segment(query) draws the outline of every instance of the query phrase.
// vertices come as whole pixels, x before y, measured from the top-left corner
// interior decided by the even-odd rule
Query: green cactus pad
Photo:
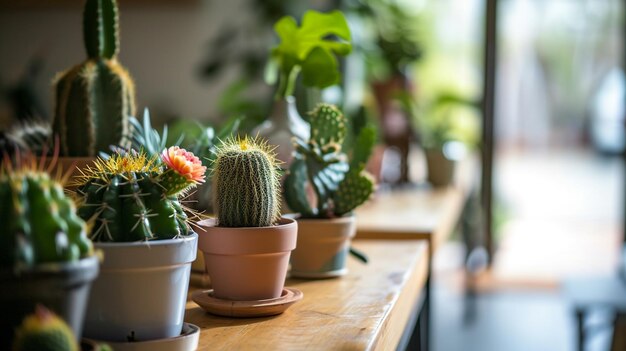
[[[346,120],[343,114],[338,108],[333,105],[327,104],[319,104],[313,111],[309,113],[309,122],[311,126],[311,136],[310,140],[321,146],[324,152],[339,152],[347,133],[347,129]]]
[[[280,175],[278,171],[279,164],[274,154],[267,144],[256,139],[252,139],[247,138],[229,138],[217,148],[216,156],[213,166],[214,207],[218,225],[228,227],[260,227],[274,225],[280,215]]]
[[[342,216],[350,213],[359,206],[367,201],[370,197],[374,190],[375,181],[371,175],[361,169],[354,170],[351,170],[340,184],[333,198],[334,204],[334,213],[338,216]]]

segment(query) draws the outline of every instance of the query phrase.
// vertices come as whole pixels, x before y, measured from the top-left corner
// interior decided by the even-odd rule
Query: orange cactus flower
[[[162,151],[161,158],[166,166],[191,182],[198,183],[204,183],[205,177],[206,167],[202,165],[202,164],[198,157],[191,152],[177,146],[173,146]]]

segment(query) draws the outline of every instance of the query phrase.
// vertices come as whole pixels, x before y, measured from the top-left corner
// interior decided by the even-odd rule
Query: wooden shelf
[[[301,290],[304,294],[303,300],[290,307],[285,313],[272,317],[249,319],[222,318],[206,313],[192,301],[188,302],[185,320],[201,327],[199,350],[239,350],[243,349],[264,350],[350,350],[395,349],[412,314],[418,311],[419,296],[423,294],[428,270],[428,254],[426,241],[420,240],[405,241],[367,240],[356,240],[353,245],[368,255],[371,262],[364,264],[350,258],[348,264],[350,272],[342,278],[322,280],[304,280],[288,279],[285,285]]]

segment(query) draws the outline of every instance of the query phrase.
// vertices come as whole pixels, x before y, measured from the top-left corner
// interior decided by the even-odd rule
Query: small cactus
[[[56,81],[56,106],[53,127],[54,133],[59,136],[62,156],[96,156],[99,151],[108,151],[110,145],[128,147],[122,143],[128,140],[131,132],[129,116],[135,116],[135,90],[133,81],[127,71],[116,60],[119,48],[118,8],[115,0],[86,0],[83,16],[83,31],[85,45],[88,57],[86,61],[60,74]]]
[[[41,305],[37,305],[34,314],[25,317],[21,326],[17,329],[13,345],[13,351],[79,351],[76,339],[70,328],[63,320]]]
[[[304,217],[315,217],[328,218],[342,216],[349,213],[364,202],[368,200],[374,189],[374,182],[372,177],[364,171],[365,164],[375,141],[375,131],[371,128],[363,128],[356,140],[356,144],[352,153],[353,158],[349,163],[346,155],[341,148],[347,132],[347,121],[344,115],[334,106],[326,104],[320,104],[309,116],[311,127],[311,139],[306,141],[295,138],[296,151],[295,160],[291,165],[288,176],[285,180],[285,200],[291,209],[298,212]],[[316,195],[316,207],[312,206],[306,195],[307,183],[312,187]]]
[[[0,265],[17,269],[47,262],[74,261],[92,254],[93,250],[91,241],[87,238],[84,221],[76,215],[74,203],[64,193],[61,185],[38,167],[34,159],[29,160],[21,159],[15,168],[8,160],[0,173],[0,221],[5,229],[0,234]]]
[[[125,242],[158,239],[170,239],[190,234],[189,220],[179,199],[187,190],[204,181],[204,174],[206,169],[194,155],[177,147],[172,147],[163,151],[161,158],[162,163],[157,162],[157,158],[132,151],[126,154],[115,154],[106,160],[98,159],[93,167],[87,167],[77,181],[78,189],[76,193],[79,199],[78,215],[89,223],[92,228],[91,236],[94,241],[104,241]]]
[[[213,166],[213,179],[214,207],[218,225],[226,227],[261,227],[274,225],[280,216],[280,183],[279,164],[268,144],[257,139],[231,137],[218,146]]]

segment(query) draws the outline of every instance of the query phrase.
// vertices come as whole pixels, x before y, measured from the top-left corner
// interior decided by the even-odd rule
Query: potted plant
[[[341,150],[347,131],[347,119],[334,105],[321,104],[309,114],[309,122],[311,126],[311,136],[309,140],[294,139],[296,147],[295,157],[285,181],[285,198],[289,207],[300,214],[298,221],[298,242],[291,259],[291,275],[297,277],[316,278],[341,276],[346,273],[345,263],[351,239],[356,232],[355,217],[352,213],[354,209],[369,199],[374,189],[374,180],[364,169],[375,141],[375,129],[368,127],[362,128],[354,143],[352,157],[348,163],[347,155]],[[311,187],[315,196],[311,199],[306,187]]]
[[[183,193],[195,185],[204,181],[205,168],[196,156],[175,146],[163,151],[160,157],[148,157],[144,152],[119,152],[106,159],[98,158],[92,166],[81,170],[81,176],[77,179],[79,206],[78,215],[88,222],[95,245],[104,255],[100,276],[94,284],[90,298],[85,325],[85,335],[89,338],[114,342],[152,340],[169,338],[181,335],[191,263],[196,258],[197,236],[190,228],[190,220],[179,200]]]
[[[290,140],[293,135],[303,139],[308,139],[310,132],[307,124],[298,113],[293,95],[298,77],[302,75],[302,82],[305,86],[322,89],[339,83],[340,79],[339,66],[335,55],[347,55],[351,50],[351,33],[344,15],[339,11],[324,13],[311,10],[305,13],[300,28],[294,18],[290,16],[284,16],[273,26],[280,39],[280,43],[272,49],[269,74],[270,82],[277,84],[273,107],[269,118],[252,132],[267,138],[271,144],[278,145],[277,153],[279,159],[285,162],[290,161],[292,150]]]
[[[432,101],[420,109],[416,107],[410,96],[405,96],[402,101],[412,113],[420,136],[420,142],[425,154],[427,169],[427,181],[435,187],[447,186],[452,183],[456,162],[464,157],[467,148],[477,144],[478,126],[475,114],[479,107],[478,103],[454,93],[441,93]]]
[[[108,151],[111,145],[126,147],[123,143],[131,133],[130,116],[135,116],[135,90],[133,81],[126,69],[117,62],[119,47],[118,8],[115,0],[87,0],[83,11],[83,32],[85,48],[88,56],[84,62],[60,73],[56,79],[55,88],[56,104],[52,129],[60,144],[61,166],[67,169],[73,166],[82,167],[91,162],[99,152]]]
[[[77,337],[81,336],[82,325],[91,284],[98,273],[98,258],[94,255],[93,245],[87,237],[84,221],[76,215],[74,203],[64,193],[61,185],[42,170],[34,159],[28,160],[23,158],[14,164],[6,159],[0,172],[0,222],[4,226],[0,238],[0,322],[0,349],[9,349],[15,327],[19,325],[24,317],[34,311],[37,304],[42,304],[59,315],[68,323]],[[42,160],[38,162],[41,166],[46,161]]]
[[[296,245],[297,223],[292,219],[280,218],[280,182],[279,164],[269,145],[265,142],[247,137],[237,138],[231,137],[218,146],[213,166],[213,195],[215,218],[201,222],[199,246],[203,253],[208,273],[211,279],[214,296],[219,299],[245,301],[271,299],[280,297],[283,291],[290,254]]]

